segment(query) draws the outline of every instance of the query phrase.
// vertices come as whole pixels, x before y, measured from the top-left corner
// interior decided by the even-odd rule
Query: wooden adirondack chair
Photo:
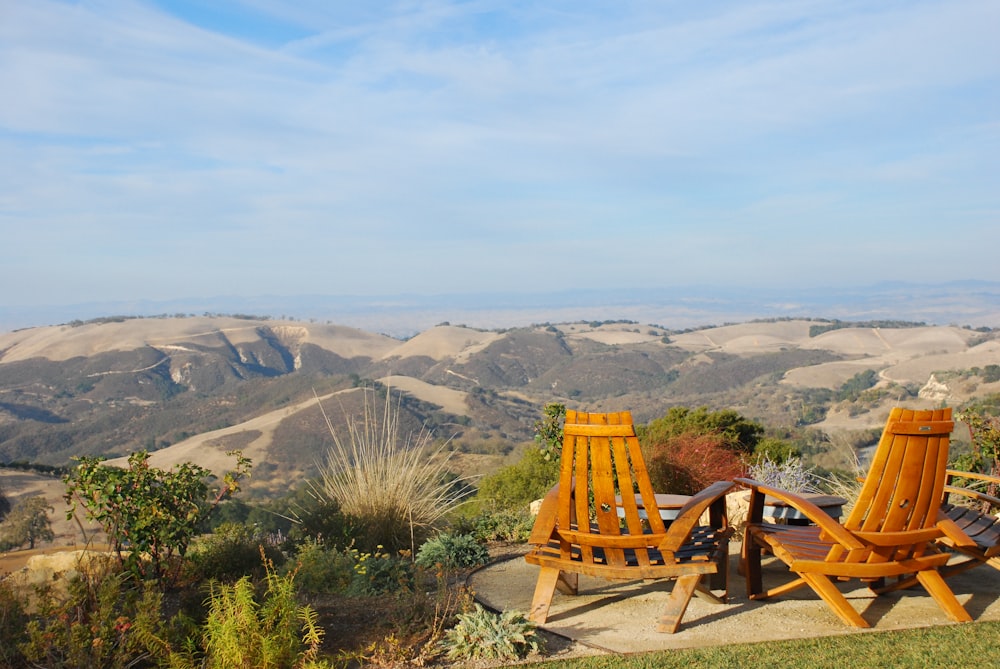
[[[972,545],[958,542],[947,535],[939,537],[935,542],[954,552],[950,561],[938,570],[942,577],[947,578],[977,566],[989,565],[1000,571],[1000,498],[988,494],[982,491],[953,484],[958,480],[1000,485],[1000,478],[989,475],[948,469],[946,473],[946,482],[942,506],[943,513],[957,525],[971,541]],[[912,587],[917,584],[916,578],[911,576],[899,580],[878,589],[879,593]],[[954,503],[952,494],[967,498],[966,503]]]
[[[723,601],[728,594],[726,578],[728,559],[728,541],[732,532],[726,515],[725,494],[735,486],[730,482],[718,482],[693,497],[680,509],[668,529],[661,517],[629,412],[604,414],[567,411],[564,428],[560,481],[544,499],[529,540],[533,547],[524,559],[541,568],[528,618],[541,625],[546,621],[555,588],[567,594],[577,594],[580,574],[622,580],[677,578],[657,630],[675,633],[694,591],[710,594],[699,582],[708,574],[716,588],[726,591],[717,601]],[[710,525],[700,525],[700,519],[707,510]]]
[[[956,479],[1000,486],[1000,478],[991,475],[947,469],[942,510],[974,542],[973,546],[957,544],[948,537],[943,537],[937,541],[966,558],[951,562],[940,570],[945,578],[980,565],[989,565],[1000,571],[1000,498],[972,488],[954,485]],[[967,498],[965,504],[953,503],[952,494]]]
[[[808,584],[846,624],[857,627],[870,627],[831,580],[862,579],[876,592],[884,592],[884,579],[912,574],[953,621],[962,622],[972,620],[938,572],[950,557],[934,543],[945,537],[956,545],[971,546],[971,540],[940,510],[952,427],[951,409],[919,411],[892,409],[858,499],[843,526],[798,496],[745,478],[736,481],[752,490],[741,567],[746,576],[748,597],[763,600]],[[761,522],[765,494],[785,501],[805,514],[816,525],[805,527],[780,526]],[[770,551],[799,578],[767,591],[762,588],[761,552]]]
[[[1000,507],[1000,498],[973,489],[952,485],[955,479],[973,480],[1000,485],[1000,479],[989,475],[952,470],[948,470],[945,491],[946,495],[952,494],[968,497],[973,502],[973,506],[949,503],[946,498],[943,508],[946,515],[955,522],[974,543],[974,547],[957,544],[944,536],[938,542],[969,558],[955,563],[950,563],[940,571],[946,577],[985,563],[1000,571]],[[987,509],[978,510],[974,507],[980,503]]]

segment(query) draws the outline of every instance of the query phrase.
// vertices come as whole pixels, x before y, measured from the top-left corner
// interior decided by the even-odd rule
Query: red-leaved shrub
[[[718,434],[689,432],[678,435],[660,443],[643,445],[644,456],[654,490],[659,493],[693,495],[716,481],[731,479],[745,475],[746,467],[740,455],[727,447],[725,438]]]

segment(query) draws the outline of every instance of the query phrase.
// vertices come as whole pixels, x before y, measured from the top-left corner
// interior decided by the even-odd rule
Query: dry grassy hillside
[[[375,380],[404,394],[400,410],[413,430],[423,426],[464,453],[499,458],[513,447],[531,440],[533,423],[549,401],[590,410],[632,409],[640,422],[651,420],[675,405],[733,408],[768,426],[785,430],[811,426],[833,432],[878,426],[892,403],[913,405],[960,404],[1000,390],[996,382],[986,382],[986,368],[1000,364],[1000,340],[994,332],[954,327],[856,325],[807,320],[752,322],[681,332],[633,322],[576,322],[492,331],[445,325],[431,328],[405,341],[335,325],[241,318],[180,317],[119,320],[24,330],[0,335],[0,462],[23,460],[58,465],[81,453],[121,457],[141,448],[155,452],[153,462],[165,464],[189,459],[214,469],[227,467],[226,449],[242,448],[257,464],[256,486],[273,490],[313,473],[331,439],[316,405],[316,395],[333,405],[332,418],[341,423],[347,414],[361,410],[356,389]],[[874,372],[872,387],[845,394],[845,383]]]

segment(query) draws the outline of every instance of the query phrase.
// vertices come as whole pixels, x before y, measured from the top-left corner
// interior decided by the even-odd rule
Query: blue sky
[[[782,288],[866,285],[878,281],[1000,280],[1000,4],[994,0],[699,2],[522,2],[518,0],[361,2],[251,0],[213,3],[127,0],[4,1],[0,11],[0,306],[215,295],[457,293],[699,285]]]

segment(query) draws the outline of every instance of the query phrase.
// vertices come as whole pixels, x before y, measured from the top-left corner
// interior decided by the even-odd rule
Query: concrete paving
[[[572,597],[556,592],[545,629],[602,652],[624,653],[881,631],[953,624],[921,587],[876,596],[855,580],[840,587],[862,616],[873,626],[867,631],[846,626],[807,586],[781,597],[763,601],[748,600],[744,580],[736,572],[739,544],[733,542],[730,566],[730,596],[727,604],[719,604],[694,597],[676,634],[657,633],[656,622],[665,605],[673,582],[655,581],[616,582],[580,577],[580,594]],[[468,580],[477,600],[495,610],[528,611],[539,568],[526,563],[519,554],[475,572]],[[956,595],[975,621],[1000,620],[1000,571],[987,566],[981,566],[947,580]],[[788,569],[774,558],[764,558],[765,585],[787,581]]]

